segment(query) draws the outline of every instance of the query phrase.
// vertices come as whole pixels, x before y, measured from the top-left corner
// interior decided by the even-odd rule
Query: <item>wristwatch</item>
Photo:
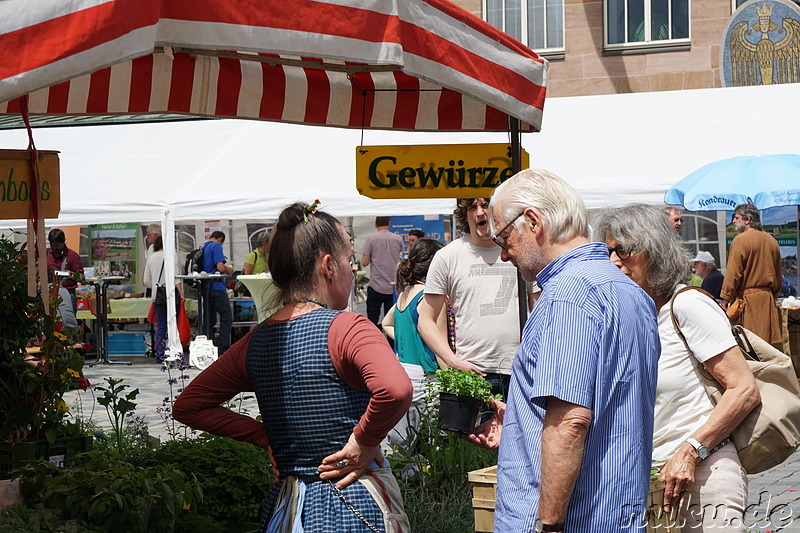
[[[695,449],[701,461],[709,457],[710,453],[707,447],[698,442],[695,438],[689,437],[686,441]]]
[[[563,530],[564,523],[556,524],[547,524],[543,522],[540,518],[536,518],[535,524],[534,533],[542,533],[549,532],[553,533],[560,532]]]

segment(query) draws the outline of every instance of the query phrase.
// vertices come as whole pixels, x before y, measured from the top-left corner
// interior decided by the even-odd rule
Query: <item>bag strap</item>
[[[716,302],[711,294],[701,288],[693,286],[687,286],[674,293],[670,301],[670,316],[674,327],[679,337],[682,341],[689,352],[693,353],[682,331],[681,331],[679,323],[674,313],[674,302],[677,296],[689,290],[695,290],[704,294]]]
[[[161,285],[160,283],[163,275],[164,269],[164,263],[162,259],[162,264],[158,280],[156,285],[157,287]]]

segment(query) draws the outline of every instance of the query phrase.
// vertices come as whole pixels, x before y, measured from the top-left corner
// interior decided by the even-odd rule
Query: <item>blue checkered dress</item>
[[[351,389],[337,376],[328,351],[328,332],[331,321],[339,312],[321,308],[294,320],[276,324],[263,323],[252,332],[248,345],[247,371],[252,383],[277,465],[282,477],[293,475],[307,482],[305,504],[300,514],[305,532],[365,532],[370,530],[333,492],[329,482],[319,480],[317,468],[325,457],[342,449],[353,429],[366,410],[370,397],[369,391]],[[364,486],[356,482],[342,490],[345,497],[378,531],[384,531],[383,517],[379,508]],[[282,482],[268,490],[261,518],[261,532],[265,531],[274,509]]]

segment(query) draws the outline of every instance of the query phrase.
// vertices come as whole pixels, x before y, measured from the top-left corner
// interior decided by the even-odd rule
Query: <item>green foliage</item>
[[[429,384],[426,396],[426,406],[420,411],[421,422],[418,428],[410,427],[407,442],[416,441],[415,447],[411,451],[397,445],[387,457],[394,471],[400,473],[399,481],[406,511],[411,522],[411,530],[438,533],[472,531],[473,523],[471,488],[467,479],[468,472],[497,464],[497,451],[480,448],[452,433],[439,430],[437,426],[438,404],[438,392],[435,384]]]
[[[436,370],[436,379],[438,380],[441,391],[476,398],[484,401],[488,401],[492,399],[491,388],[491,384],[481,376],[475,372],[455,369]]]
[[[31,441],[45,439],[52,443],[59,436],[67,436],[77,429],[66,424],[68,409],[63,400],[63,394],[79,380],[84,359],[73,350],[70,332],[66,335],[58,331],[60,327],[57,315],[59,282],[51,285],[49,307],[45,309],[41,299],[27,295],[27,255],[18,245],[4,238],[0,238],[0,337],[0,411],[5,415],[0,418],[0,441]],[[40,344],[40,365],[28,365],[23,362],[27,346],[33,343]]]
[[[137,464],[158,468],[171,465],[186,472],[191,472],[205,489],[205,503],[197,509],[198,514],[222,521],[234,519],[245,521],[257,521],[266,491],[272,485],[273,479],[266,451],[250,444],[204,434],[204,438],[171,440],[164,443],[157,449],[145,452],[133,459]]]
[[[80,457],[72,467],[60,468],[45,462],[28,465],[15,471],[15,477],[21,477],[20,492],[27,506],[34,509],[40,505],[58,512],[60,520],[90,523],[97,531],[110,532],[123,531],[133,533],[159,532],[167,533],[173,531],[176,519],[183,509],[202,502],[202,492],[200,484],[172,466],[163,464],[156,468],[137,467],[110,454],[87,454]]]
[[[105,407],[109,420],[112,426],[112,432],[115,438],[117,446],[117,450],[121,455],[124,451],[123,440],[123,423],[127,414],[135,409],[136,405],[133,401],[139,393],[139,389],[134,389],[123,396],[124,389],[128,388],[123,379],[115,379],[111,377],[107,377],[103,379],[108,383],[108,387],[95,386],[95,390],[103,392],[103,397],[97,399],[97,403]]]
[[[197,511],[193,510],[189,512],[182,513],[175,525],[175,533],[228,533],[228,529],[226,525],[210,517],[199,514]]]
[[[463,481],[454,479],[444,484],[436,491],[403,481],[399,482],[405,510],[410,522],[411,531],[430,533],[473,533],[474,522],[471,487]]]
[[[5,533],[49,533],[53,532],[64,533],[95,533],[103,530],[88,526],[85,522],[74,520],[62,520],[57,510],[47,508],[41,504],[30,507],[22,505],[9,509],[0,515],[0,532]]]

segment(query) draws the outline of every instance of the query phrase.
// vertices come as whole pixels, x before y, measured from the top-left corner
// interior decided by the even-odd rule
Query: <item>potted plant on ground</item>
[[[478,414],[482,405],[493,398],[491,391],[491,384],[480,375],[472,371],[465,371],[455,369],[437,370],[436,375],[439,384],[440,392],[439,396],[440,404],[438,423],[438,428],[463,433],[469,433],[474,429]]]
[[[84,435],[80,424],[68,420],[68,408],[63,400],[63,394],[71,387],[88,388],[88,381],[80,377],[84,358],[73,349],[70,332],[61,332],[61,323],[57,316],[59,280],[50,286],[50,304],[46,310],[41,299],[27,294],[27,255],[17,244],[5,238],[0,238],[0,325],[0,399],[0,473],[0,478],[6,478],[11,469],[39,458],[54,460],[53,455],[63,456],[63,460],[91,448],[91,437]],[[29,347],[36,345],[37,354],[28,356]]]

